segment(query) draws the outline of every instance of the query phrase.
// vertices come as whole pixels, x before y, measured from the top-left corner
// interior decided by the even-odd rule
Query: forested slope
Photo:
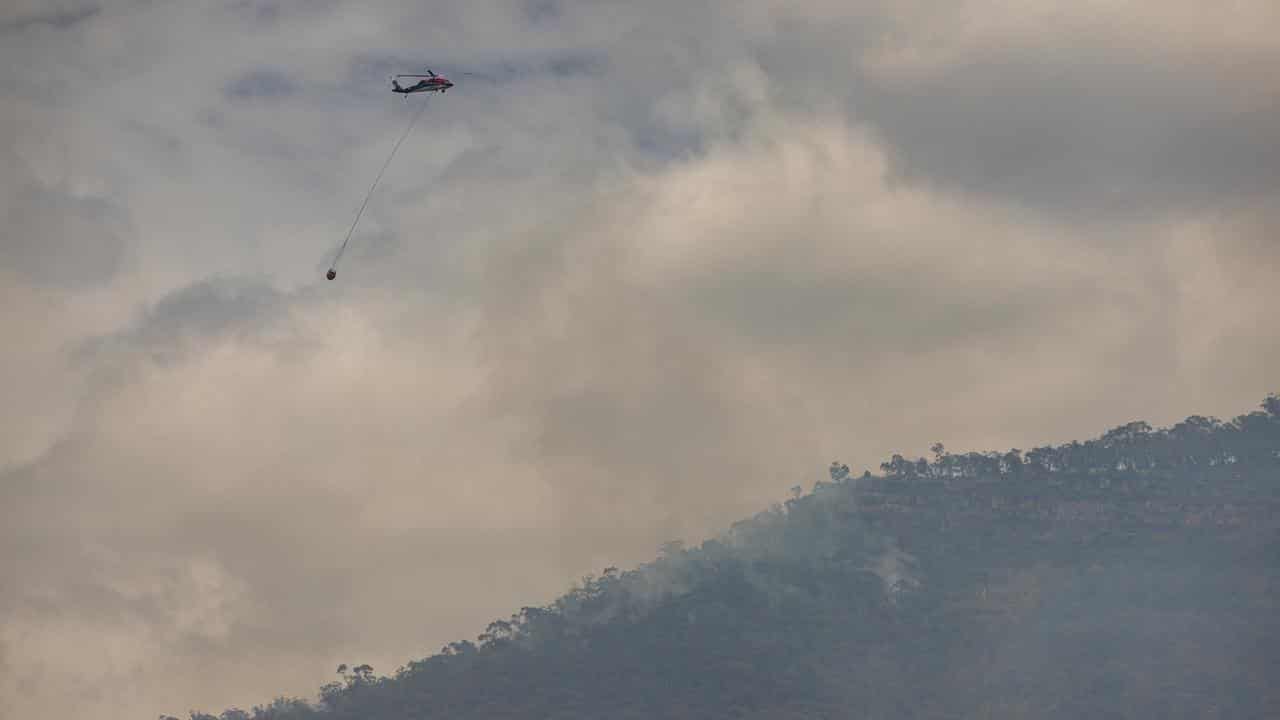
[[[1258,410],[1226,422],[1195,416],[1164,430],[1137,421],[1092,440],[1023,451],[953,454],[936,444],[932,459],[891,458],[875,476],[832,463],[829,478],[691,550],[672,542],[655,562],[627,572],[606,568],[546,607],[528,607],[491,625],[474,641],[456,642],[383,678],[367,666],[348,667],[311,702],[282,699],[250,711],[227,710],[221,719],[590,718],[1280,718],[1280,398],[1272,394]]]

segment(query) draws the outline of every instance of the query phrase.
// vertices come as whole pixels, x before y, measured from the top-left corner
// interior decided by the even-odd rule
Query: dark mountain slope
[[[726,535],[689,550],[670,543],[658,560],[631,572],[607,569],[546,607],[526,609],[494,623],[474,642],[459,642],[382,678],[366,666],[342,670],[344,680],[324,687],[316,704],[284,699],[250,712],[226,711],[221,718],[363,720],[418,718],[1205,718],[1280,718],[1280,398],[1272,395],[1260,410],[1226,422],[1196,416],[1165,430],[1134,422],[1087,442],[1003,453],[950,454],[938,444],[932,461],[895,457],[881,466],[882,474],[856,477],[833,462],[830,481],[735,526]]]

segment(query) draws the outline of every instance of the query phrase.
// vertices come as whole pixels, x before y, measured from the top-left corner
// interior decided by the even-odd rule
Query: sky
[[[1271,0],[978,1],[846,0],[417,2],[253,0],[219,2],[7,0],[0,20],[0,578],[0,719],[151,717],[310,696],[345,661],[389,672],[526,605],[548,602],[585,573],[647,561],[667,539],[699,540],[821,478],[832,459],[871,470],[892,453],[1023,448],[1091,437],[1137,418],[1164,426],[1192,414],[1236,416],[1280,386],[1280,212],[1280,6]],[[428,106],[379,185],[332,283],[322,276],[389,149],[422,102]],[[386,77],[429,67],[458,83],[444,97],[390,94]]]

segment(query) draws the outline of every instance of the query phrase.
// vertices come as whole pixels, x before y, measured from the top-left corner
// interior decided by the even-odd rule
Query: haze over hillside
[[[388,720],[408,718],[1190,718],[1272,718],[1280,716],[1280,398],[1272,395],[1255,411],[1226,422],[1198,415],[1163,430],[1138,421],[1114,428],[1096,439],[1025,451],[951,453],[935,444],[932,459],[892,456],[875,476],[832,462],[829,478],[692,549],[670,542],[654,562],[629,571],[605,568],[547,606],[524,608],[491,624],[475,641],[457,641],[384,677],[365,664],[343,665],[314,703],[282,698],[250,711],[226,710],[220,720]],[[215,716],[193,712],[191,720],[214,720]]]

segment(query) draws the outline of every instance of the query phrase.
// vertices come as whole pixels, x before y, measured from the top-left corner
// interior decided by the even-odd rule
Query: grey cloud
[[[97,16],[102,10],[101,5],[88,3],[75,3],[63,8],[56,8],[49,11],[26,14],[21,14],[13,18],[4,18],[0,23],[0,34],[11,33],[20,33],[34,28],[45,27],[56,30],[64,30],[80,24]]]
[[[231,9],[236,12],[241,13],[256,23],[277,24],[281,18],[283,2],[279,0],[238,0],[230,5]]]
[[[112,280],[126,258],[127,236],[131,229],[125,211],[107,197],[78,196],[63,189],[50,189],[28,184],[15,193],[3,218],[9,242],[4,254],[9,266],[35,282],[64,287],[102,286]]]
[[[235,278],[208,280],[171,292],[149,308],[134,328],[125,334],[128,339],[150,346],[161,346],[172,343],[175,337],[188,334],[210,336],[238,327],[255,327],[268,320],[270,315],[282,309],[282,295],[264,282]]]
[[[342,0],[235,0],[217,9],[228,13],[257,27],[268,26],[276,29],[283,23],[310,17],[323,16],[341,8]]]
[[[583,74],[600,74],[606,70],[606,65],[600,55],[588,54],[569,54],[549,59],[546,64],[547,69],[554,75],[565,76]]]
[[[768,93],[778,103],[804,111],[843,106],[852,118],[874,131],[889,152],[895,179],[989,202],[1019,205],[1077,223],[1146,220],[1177,211],[1200,212],[1273,193],[1280,184],[1280,110],[1269,80],[1280,63],[1276,48],[1248,45],[1189,51],[1178,43],[1121,45],[1108,36],[1073,35],[1011,39],[974,48],[924,73],[888,72],[876,64],[878,51],[901,48],[904,54],[930,51],[927,37],[893,25],[889,11],[871,6],[816,25],[799,12],[779,14],[772,34],[750,39],[744,46],[769,79]],[[943,43],[972,31],[968,26],[944,32]],[[978,16],[971,21],[978,28],[1000,23]]]
[[[176,290],[159,299],[128,327],[109,335],[87,340],[78,351],[79,361],[91,365],[101,362],[112,352],[118,350],[147,352],[152,360],[167,363],[177,362],[188,352],[200,352],[212,342],[229,339],[239,342],[249,342],[264,347],[275,346],[301,350],[300,339],[288,328],[288,298],[260,279],[227,277],[205,280]]]
[[[540,23],[553,23],[562,18],[565,8],[560,0],[525,0],[524,5],[525,16],[529,22],[536,25]]]
[[[1280,184],[1280,110],[1275,104],[1236,110],[1224,101],[1223,82],[1233,82],[1195,61],[1147,56],[1117,48],[1093,47],[1082,37],[1081,59],[1031,47],[990,53],[922,81],[868,82],[856,102],[858,115],[872,124],[893,151],[896,170],[909,180],[931,183],[960,194],[982,193],[1087,223],[1103,218],[1151,218],[1175,209],[1196,211],[1273,192]],[[1237,61],[1243,65],[1276,63],[1276,57],[1245,57]]]
[[[699,308],[709,320],[758,342],[769,344],[803,344],[815,350],[826,349],[847,354],[872,354],[885,347],[914,352],[1024,333],[1029,327],[1053,324],[1058,309],[1078,298],[1081,290],[1057,289],[999,288],[1000,277],[995,273],[988,279],[997,286],[992,291],[961,298],[957,292],[944,304],[934,293],[935,276],[919,286],[881,277],[863,277],[838,280],[797,277],[762,266],[692,288],[687,305]]]
[[[249,100],[267,98],[282,98],[290,96],[296,93],[298,89],[294,81],[286,74],[277,70],[265,69],[259,69],[247,73],[232,82],[226,89],[227,95],[232,99]]]

